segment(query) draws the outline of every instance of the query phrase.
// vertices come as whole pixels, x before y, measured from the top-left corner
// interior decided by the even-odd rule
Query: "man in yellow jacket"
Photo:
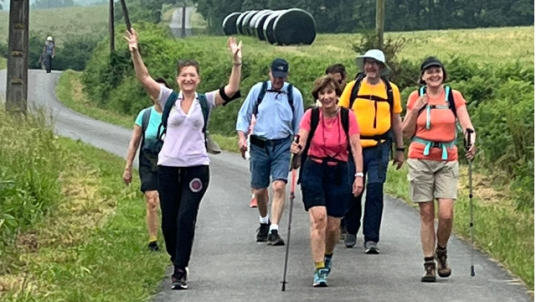
[[[400,92],[396,85],[388,81],[386,77],[391,71],[385,60],[384,54],[381,50],[374,49],[367,51],[364,55],[356,57],[356,62],[360,71],[355,81],[349,82],[339,100],[339,106],[354,110],[361,132],[361,143],[363,150],[363,173],[358,173],[353,177],[365,177],[366,191],[365,210],[363,222],[364,246],[366,254],[379,254],[378,246],[383,208],[383,185],[385,181],[392,143],[396,143],[396,151],[394,157],[394,162],[399,170],[404,161],[404,145],[402,133],[400,114],[402,110]],[[354,198],[345,216],[346,232],[345,245],[351,249],[357,242],[357,235],[361,222],[361,204],[362,194]],[[349,171],[356,171],[351,167]]]

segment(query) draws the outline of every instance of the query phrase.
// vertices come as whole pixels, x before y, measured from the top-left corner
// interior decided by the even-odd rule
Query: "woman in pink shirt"
[[[169,99],[174,103],[169,115],[162,148],[158,155],[158,190],[162,211],[162,228],[167,250],[174,266],[174,272],[172,276],[172,289],[187,289],[187,268],[190,258],[194,236],[195,224],[201,200],[205,193],[209,183],[209,158],[207,153],[205,136],[203,130],[205,122],[199,96],[196,90],[200,82],[199,65],[195,60],[182,60],[178,63],[176,80],[180,90],[176,99]],[[205,94],[207,106],[210,112],[213,108],[219,105],[224,105],[240,96],[239,89],[241,74],[242,54],[241,49],[242,43],[237,44],[234,38],[230,37],[228,41],[228,46],[231,51],[233,58],[232,70],[228,84],[218,90],[211,91]],[[164,108],[173,91],[159,84],[149,75],[138,50],[138,34],[133,30],[126,33],[125,39],[128,43],[137,77],[148,93]]]
[[[300,124],[299,135],[299,142],[294,142],[291,147],[291,152],[303,156],[299,182],[301,186],[305,210],[309,212],[311,223],[310,233],[312,254],[315,267],[313,287],[327,287],[327,277],[331,271],[333,251],[339,238],[339,229],[341,218],[345,215],[352,193],[357,197],[363,189],[363,164],[359,128],[353,111],[337,106],[338,99],[341,94],[340,84],[328,74],[316,80],[312,93],[314,98],[321,102],[321,107],[307,110],[304,115]],[[356,171],[349,171],[348,159],[352,155],[355,161]],[[316,129],[311,128],[316,124]]]

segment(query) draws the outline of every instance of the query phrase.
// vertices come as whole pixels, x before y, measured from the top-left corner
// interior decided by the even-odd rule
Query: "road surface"
[[[426,284],[419,282],[423,271],[423,259],[419,237],[419,216],[417,211],[399,200],[386,197],[380,243],[381,255],[365,255],[362,247],[363,239],[360,235],[358,243],[353,249],[347,249],[341,241],[335,250],[333,271],[329,277],[329,288],[313,288],[313,265],[310,252],[308,232],[309,223],[307,214],[304,210],[299,189],[294,203],[287,287],[285,292],[281,292],[285,247],[275,247],[255,243],[255,232],[258,225],[258,211],[248,207],[250,197],[248,163],[235,154],[224,153],[211,157],[211,174],[210,185],[200,209],[193,253],[190,264],[189,291],[171,291],[169,276],[163,280],[160,290],[153,298],[153,302],[192,301],[346,301],[375,302],[379,301],[416,302],[424,301],[449,302],[519,302],[532,301],[524,287],[505,271],[483,254],[475,253],[475,277],[470,277],[470,247],[452,235],[448,248],[449,259],[453,272],[449,279],[439,279],[438,283]],[[127,129],[85,117],[66,108],[57,101],[54,90],[60,75],[59,71],[48,74],[40,70],[30,70],[29,75],[29,103],[48,106],[57,116],[56,131],[61,135],[81,140],[120,156],[125,156],[131,132]],[[288,202],[279,230],[283,238],[287,236]],[[6,73],[4,69],[0,73],[0,95],[5,93]]]
[[[182,8],[181,8],[174,10],[169,26],[173,35],[176,37],[181,37],[182,33],[181,34],[182,24],[182,12],[183,12]],[[186,11],[185,13],[186,17],[185,20],[185,24],[186,36],[190,36],[192,35],[192,31],[190,23],[190,19],[191,15],[195,10],[195,8],[193,7],[186,7]]]

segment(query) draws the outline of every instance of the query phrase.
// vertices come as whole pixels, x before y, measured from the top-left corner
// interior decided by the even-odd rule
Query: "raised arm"
[[[138,36],[137,32],[133,29],[130,30],[133,32],[126,32],[126,36],[123,37],[128,43],[132,58],[134,67],[136,73],[136,77],[143,86],[147,92],[153,99],[157,100],[160,92],[160,84],[155,81],[150,75],[145,65],[144,64],[138,49]]]
[[[228,46],[233,56],[233,64],[231,73],[228,84],[222,90],[215,94],[215,102],[216,106],[220,105],[224,105],[229,102],[241,96],[238,93],[239,92],[241,77],[242,53],[242,40],[237,44],[236,40],[233,36],[228,39]],[[224,94],[222,96],[222,91]]]

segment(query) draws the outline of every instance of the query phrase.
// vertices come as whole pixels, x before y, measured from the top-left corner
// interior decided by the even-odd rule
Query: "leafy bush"
[[[51,125],[47,123],[45,114],[41,111],[34,115],[29,114],[25,117],[7,114],[3,106],[0,111],[0,257],[5,252],[7,247],[12,247],[18,233],[29,228],[50,211],[62,199],[61,192],[60,173],[64,156],[56,142]],[[0,274],[9,268],[0,265]]]

